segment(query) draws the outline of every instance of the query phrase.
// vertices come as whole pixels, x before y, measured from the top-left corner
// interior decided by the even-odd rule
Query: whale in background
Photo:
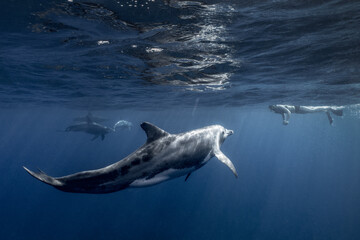
[[[68,126],[65,130],[66,132],[70,131],[77,132],[83,132],[94,135],[94,137],[90,140],[94,140],[101,136],[101,139],[104,140],[106,134],[113,132],[118,128],[125,128],[130,130],[132,126],[132,123],[125,120],[121,120],[116,123],[113,127],[108,127],[94,121],[93,120],[88,114],[86,117],[87,122],[81,122]]]

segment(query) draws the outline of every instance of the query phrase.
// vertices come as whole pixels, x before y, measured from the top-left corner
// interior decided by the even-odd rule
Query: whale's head
[[[224,142],[227,137],[234,134],[234,131],[232,130],[227,129],[222,126],[218,125],[216,126],[217,130],[218,140],[220,145]]]

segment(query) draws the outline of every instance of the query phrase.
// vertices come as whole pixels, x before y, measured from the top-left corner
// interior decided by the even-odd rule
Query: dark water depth
[[[336,119],[333,128],[329,125],[325,114],[293,116],[291,123],[286,127],[281,124],[281,118],[266,111],[231,111],[215,107],[212,111],[199,109],[195,111],[183,110],[149,112],[128,110],[95,113],[109,119],[108,125],[120,119],[126,119],[134,123],[132,131],[122,130],[108,135],[104,140],[90,141],[91,136],[83,133],[59,132],[73,122],[71,118],[84,113],[75,111],[42,108],[18,111],[10,110],[2,111],[1,118],[0,198],[1,203],[0,230],[1,239],[221,239],[341,239],[354,240],[359,238],[360,205],[359,118],[354,115]],[[215,158],[198,170],[185,182],[183,177],[146,188],[127,189],[116,193],[101,195],[64,193],[34,179],[22,169],[23,164],[34,171],[38,168],[53,176],[60,176],[84,170],[100,168],[117,161],[131,153],[145,142],[145,134],[138,125],[144,120],[151,122],[171,133],[178,133],[213,124],[220,124],[235,131],[224,143],[220,149],[233,161],[239,175],[237,180],[229,169]]]

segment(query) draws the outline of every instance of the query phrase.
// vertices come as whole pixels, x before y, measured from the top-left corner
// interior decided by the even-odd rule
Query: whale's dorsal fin
[[[149,143],[158,139],[162,137],[168,136],[169,134],[169,133],[152,124],[147,122],[143,122],[141,125],[142,129],[146,132],[147,138],[147,142],[145,143]]]
[[[233,164],[229,158],[225,155],[223,154],[219,148],[215,148],[217,149],[214,149],[214,154],[218,160],[225,164],[226,166],[230,168],[230,169],[231,170],[237,179],[238,176],[237,172]]]

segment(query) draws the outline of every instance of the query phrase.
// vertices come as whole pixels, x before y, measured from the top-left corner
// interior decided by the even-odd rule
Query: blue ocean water
[[[206,0],[202,1],[144,0],[50,1],[11,0],[0,2],[0,210],[0,239],[285,239],[360,239],[360,127],[359,82],[360,44],[360,3],[355,1],[268,1]],[[84,170],[100,168],[120,160],[134,151],[146,141],[146,136],[139,125],[145,120],[171,133],[179,133],[214,124],[219,124],[236,132],[226,140],[221,149],[233,162],[239,175],[237,180],[227,167],[214,158],[184,181],[185,176],[152,187],[127,189],[111,194],[76,194],[61,192],[32,178],[22,167],[39,168],[52,176],[61,176]],[[85,116],[89,111],[108,120],[104,124],[110,126],[122,119],[132,122],[133,128],[108,134],[103,141],[83,133],[63,132],[76,117]],[[334,125],[330,126],[325,113],[292,114],[289,125],[284,126],[280,115],[268,111],[269,104],[314,105],[329,105],[344,106],[344,117],[334,116]]]

